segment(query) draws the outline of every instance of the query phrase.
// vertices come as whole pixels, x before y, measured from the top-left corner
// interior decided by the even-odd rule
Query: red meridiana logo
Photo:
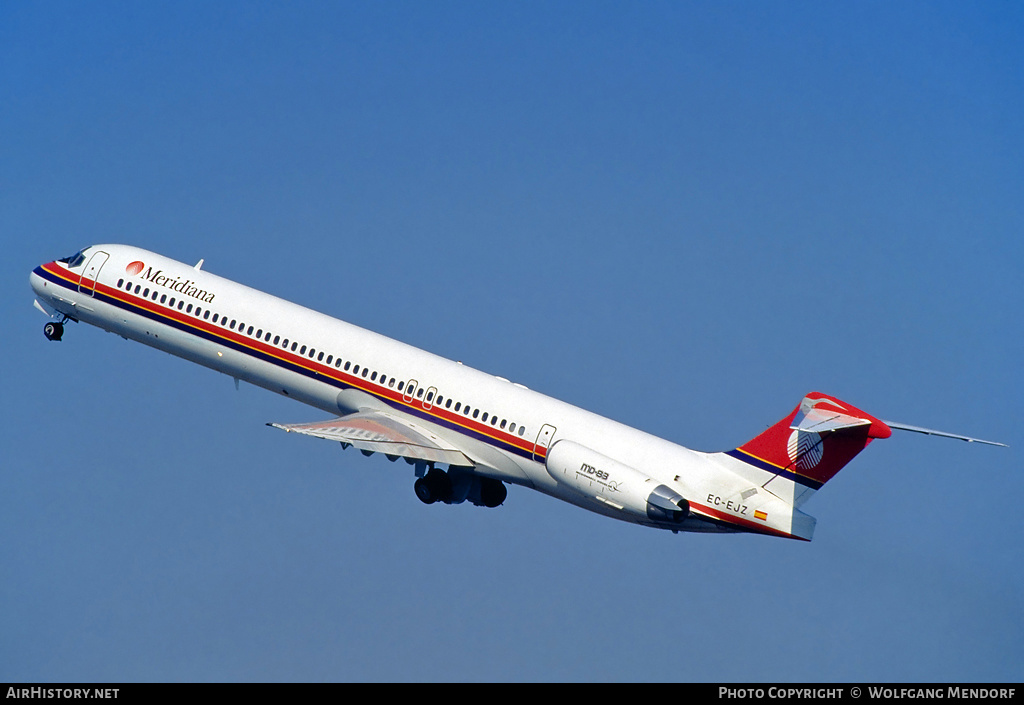
[[[143,262],[139,261],[135,261],[126,266],[126,272],[130,275],[136,275],[142,272],[145,266]]]

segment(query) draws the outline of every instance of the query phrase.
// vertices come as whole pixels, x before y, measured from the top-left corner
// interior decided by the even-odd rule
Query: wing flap
[[[379,410],[366,410],[325,421],[296,424],[284,424],[270,423],[266,425],[283,430],[351,445],[361,450],[425,461],[465,467],[475,467],[474,463],[458,448],[433,433],[428,429],[398,417]]]

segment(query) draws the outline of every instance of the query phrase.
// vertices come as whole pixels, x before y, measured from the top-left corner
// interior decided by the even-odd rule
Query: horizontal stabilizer
[[[886,425],[893,429],[915,432],[930,435],[952,438],[970,442],[985,444],[1003,447],[1009,447],[1003,443],[979,439],[963,435],[950,433],[921,427],[898,423],[890,421],[883,421]]]
[[[868,426],[872,423],[871,419],[846,414],[827,408],[816,400],[807,397],[801,404],[799,410],[790,425],[790,429],[808,432],[822,433],[860,426]]]
[[[474,463],[460,450],[427,429],[386,412],[366,410],[326,421],[300,424],[284,424],[270,423],[266,425],[288,431],[351,445],[365,452],[379,452],[387,455],[464,467],[474,467]]]

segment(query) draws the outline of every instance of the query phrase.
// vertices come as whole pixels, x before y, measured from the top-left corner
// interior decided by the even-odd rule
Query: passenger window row
[[[405,382],[347,360],[343,362],[342,357],[320,351],[254,326],[246,324],[178,298],[162,293],[157,289],[119,279],[117,283],[118,288],[177,310],[190,314],[226,328],[299,354],[352,374],[403,393],[406,397],[414,396],[427,404],[444,408],[522,437],[527,430],[524,426],[509,422],[505,419],[438,394],[432,388],[427,392],[422,385],[414,389],[411,380],[407,387]]]

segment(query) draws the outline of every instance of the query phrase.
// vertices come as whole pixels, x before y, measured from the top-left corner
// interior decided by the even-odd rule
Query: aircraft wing
[[[267,423],[272,427],[328,440],[339,441],[346,447],[350,444],[366,453],[379,452],[393,459],[399,457],[465,467],[475,467],[474,463],[459,449],[425,428],[404,419],[379,410],[363,410],[355,413],[325,421],[299,424],[287,424]]]

